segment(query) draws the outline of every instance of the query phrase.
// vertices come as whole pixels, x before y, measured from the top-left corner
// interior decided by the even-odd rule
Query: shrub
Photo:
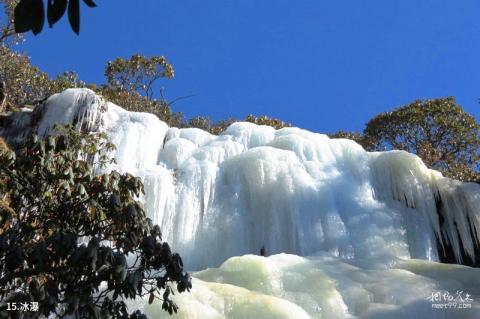
[[[77,318],[142,318],[140,311],[129,314],[124,300],[148,295],[150,304],[156,298],[163,300],[162,308],[171,313],[176,312],[177,307],[169,297],[172,292],[170,284],[175,284],[179,292],[188,291],[191,287],[191,277],[184,271],[181,257],[177,253],[172,253],[168,244],[162,241],[161,229],[146,217],[141,204],[136,199],[143,191],[143,185],[140,179],[128,174],[110,173],[94,174],[95,167],[101,167],[110,162],[108,154],[113,147],[103,134],[90,134],[78,133],[71,127],[57,129],[59,133],[44,140],[34,136],[13,150],[3,147],[0,152],[0,271],[0,299],[5,303],[0,308],[0,317],[14,316],[21,314],[6,310],[6,303],[38,302],[39,312],[23,312],[22,318],[53,315],[57,317],[71,315]],[[127,257],[134,258],[127,263]]]

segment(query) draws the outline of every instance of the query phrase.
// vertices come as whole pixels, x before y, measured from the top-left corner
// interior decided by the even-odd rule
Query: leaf
[[[84,2],[87,6],[91,8],[96,7],[96,4],[91,0],[84,0]]]
[[[153,292],[151,293],[150,294],[148,302],[150,304],[154,303],[153,302],[155,297]]]
[[[36,35],[41,32],[43,28],[45,16],[44,15],[44,9],[43,0],[21,0],[15,8],[14,12],[15,28],[15,32],[20,33],[31,31]]]
[[[86,195],[86,190],[83,184],[77,184],[77,191],[81,196]]]
[[[66,10],[67,6],[67,0],[50,0],[48,1],[47,12],[47,17],[50,28],[51,27],[63,16]]]
[[[170,291],[170,287],[167,286],[163,294],[163,297],[164,301],[168,301],[169,299]]]
[[[68,6],[68,16],[71,28],[78,35],[79,35],[80,29],[80,11],[79,0],[70,0]]]
[[[22,33],[27,32],[31,30],[31,18],[30,20],[31,11],[29,11],[29,5],[28,1],[24,0],[21,0],[15,8],[14,12],[15,28],[15,32],[20,33]]]

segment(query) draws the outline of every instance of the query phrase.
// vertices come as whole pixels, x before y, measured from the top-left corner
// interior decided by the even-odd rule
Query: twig
[[[182,96],[172,100],[172,101],[167,103],[168,106],[170,106],[176,102],[180,100],[190,98],[195,96],[198,94],[189,94],[191,95]]]

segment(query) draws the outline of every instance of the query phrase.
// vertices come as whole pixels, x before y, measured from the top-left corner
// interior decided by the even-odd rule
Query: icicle
[[[88,89],[72,89],[51,97],[42,112],[37,131],[42,134],[48,133],[54,123],[75,123],[79,129],[104,131],[117,147],[113,155],[118,163],[110,168],[143,177],[147,194],[143,199],[149,215],[161,226],[166,239],[181,253],[188,266],[193,269],[218,265],[230,256],[258,252],[259,247],[268,247],[270,253],[286,252],[308,255],[324,251],[340,257],[355,260],[368,260],[388,267],[395,258],[419,258],[437,260],[444,250],[450,250],[457,261],[477,258],[480,226],[480,185],[459,183],[442,177],[440,173],[428,169],[418,157],[404,152],[367,153],[355,142],[342,139],[331,140],[327,136],[295,128],[275,129],[250,123],[233,123],[218,137],[198,129],[170,128],[152,114],[128,112],[113,104],[106,103]]]

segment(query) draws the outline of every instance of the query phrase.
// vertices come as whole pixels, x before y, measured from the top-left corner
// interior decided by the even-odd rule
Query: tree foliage
[[[155,88],[156,83],[161,79],[171,79],[174,75],[174,70],[171,64],[162,56],[157,56],[147,57],[137,54],[127,59],[119,58],[108,63],[105,70],[105,74],[107,81],[107,85],[101,87],[101,93],[108,100],[120,105],[129,111],[146,112],[154,114],[161,120],[165,122],[170,126],[181,127],[193,127],[201,129],[217,135],[223,132],[231,123],[236,122],[234,118],[213,123],[209,117],[203,116],[197,116],[185,121],[182,113],[172,111],[171,106],[177,99],[170,103],[164,98],[160,89],[161,100],[154,98]],[[244,120],[261,125],[268,125],[277,129],[290,126],[290,124],[283,121],[265,116],[258,116],[249,115]]]
[[[148,57],[136,54],[127,59],[118,58],[108,63],[105,69],[105,76],[107,80],[107,84],[99,87],[95,87],[94,90],[98,91],[108,100],[121,106],[130,111],[142,112],[146,112],[154,114],[161,120],[171,126],[182,127],[184,123],[183,113],[173,112],[168,102],[163,97],[159,99],[154,98],[155,86],[160,79],[171,79],[174,75],[174,70],[172,65],[162,56],[156,56]]]
[[[217,122],[212,122],[209,117],[201,116],[197,116],[192,118],[187,122],[185,123],[184,127],[193,127],[201,129],[210,132],[211,134],[218,135],[224,132],[232,123],[239,122],[239,120],[231,118],[225,120],[221,120]],[[259,125],[265,125],[270,126],[276,129],[280,129],[286,127],[291,127],[291,124],[278,119],[272,118],[265,116],[259,116],[249,115],[245,117],[244,121],[252,123]]]
[[[480,125],[476,122],[475,118],[464,111],[456,102],[453,97],[428,100],[418,100],[406,106],[398,108],[390,112],[383,113],[378,115],[367,123],[363,138],[369,141],[371,150],[379,150],[398,149],[417,154],[430,167],[440,171],[449,177],[465,181],[470,181],[478,179],[479,170],[480,131]]]
[[[19,43],[22,39],[22,35],[15,33],[14,22],[14,10],[19,0],[0,0],[0,6],[2,6],[5,14],[2,16],[0,15],[0,42],[3,46],[10,47],[14,45]],[[1,20],[2,17],[5,21]]]
[[[172,127],[195,127],[203,129],[217,135],[221,133],[232,123],[238,121],[232,118],[214,123],[207,117],[199,116],[186,120],[181,112],[173,112],[171,105],[179,100],[190,96],[181,97],[169,102],[163,97],[163,89],[157,85],[161,79],[170,79],[174,77],[174,67],[162,56],[153,56],[149,57],[136,54],[127,59],[121,57],[107,63],[105,70],[106,84],[86,84],[78,79],[77,75],[73,72],[66,72],[53,79],[32,64],[27,56],[21,53],[17,53],[5,44],[6,39],[0,48],[0,65],[4,66],[0,71],[0,113],[28,106],[34,106],[54,94],[69,88],[86,86],[101,94],[109,101],[119,105],[130,111],[152,113]],[[258,116],[249,115],[244,120],[261,125],[269,125],[278,128],[292,125],[283,121],[265,116]],[[12,13],[13,8],[18,0],[4,0],[7,16]]]
[[[228,118],[228,119],[217,121],[210,129],[210,133],[216,135],[218,135],[222,133],[232,124],[236,122],[238,122],[239,121],[233,118]]]
[[[150,99],[153,99],[154,89],[154,84],[161,78],[172,78],[174,75],[174,70],[171,64],[162,56],[158,56],[146,57],[138,54],[134,54],[128,59],[118,58],[108,63],[105,72],[107,83],[110,87],[125,90],[129,92],[136,92]]]
[[[45,22],[45,8],[43,0],[19,0],[14,10],[14,28],[17,33],[23,33],[31,31],[35,35],[39,34],[42,30]],[[75,33],[79,34],[80,30],[80,0],[46,0],[47,6],[47,19],[50,27],[60,20],[64,14],[68,11],[68,18],[71,28]],[[82,0],[90,8],[96,7],[96,4],[91,0]]]
[[[108,63],[105,70],[105,75],[107,80],[107,84],[100,87],[101,94],[108,100],[121,106],[130,111],[142,112],[146,112],[154,114],[161,120],[165,122],[170,126],[179,127],[193,127],[202,129],[216,135],[221,133],[232,123],[238,121],[232,118],[214,123],[213,123],[209,117],[201,116],[197,116],[186,121],[182,113],[172,111],[171,106],[173,103],[185,97],[178,98],[172,102],[167,102],[160,89],[160,99],[155,98],[155,89],[157,82],[161,79],[169,79],[174,77],[174,70],[172,65],[162,56],[156,56],[148,57],[136,54],[127,59],[118,58]],[[290,126],[290,124],[283,121],[265,116],[258,116],[249,115],[244,120],[261,125],[269,125],[277,129]],[[98,88],[93,88],[98,91]]]
[[[149,99],[135,92],[130,92],[122,89],[114,88],[107,86],[103,86],[99,88],[95,86],[90,87],[95,91],[100,93],[105,99],[122,107],[127,110],[137,112],[147,112],[156,115],[161,120],[167,123],[169,126],[182,127],[184,123],[184,115],[180,112],[174,112],[168,103],[168,102],[162,99]]]
[[[21,41],[22,37],[15,32],[13,25],[13,11],[19,0],[0,0],[0,4],[3,5],[5,21],[0,21],[0,113],[11,110],[13,110],[30,105],[31,106],[47,98],[51,95],[62,91],[67,88],[83,86],[83,84],[74,72],[66,72],[59,75],[54,79],[51,78],[37,67],[31,64],[30,59],[25,54],[14,51],[13,47]]]
[[[261,116],[248,115],[245,119],[246,122],[249,122],[254,123],[258,125],[265,125],[273,127],[276,129],[280,129],[286,127],[291,127],[292,125],[279,119],[273,118],[266,116],[265,115]]]
[[[361,145],[365,148],[368,149],[366,146],[365,136],[362,134],[357,132],[341,130],[327,135],[331,138],[338,138],[349,139],[354,141]]]
[[[213,126],[210,118],[209,117],[201,116],[197,116],[192,118],[188,121],[188,122],[186,126],[188,127],[192,127],[201,129],[208,132],[211,132]]]
[[[4,107],[0,112],[10,109],[15,109],[29,105],[33,105],[44,100],[53,94],[58,93],[68,88],[83,86],[83,84],[74,72],[66,72],[52,79],[37,67],[31,64],[30,60],[27,56],[18,53],[4,46],[0,46],[0,81],[2,84],[2,94],[5,99]]]
[[[163,300],[162,308],[171,313],[176,312],[177,306],[169,299],[172,292],[171,284],[175,284],[179,293],[191,289],[191,277],[184,271],[180,255],[171,252],[168,244],[162,241],[160,229],[147,218],[141,204],[135,199],[143,193],[143,185],[140,179],[128,174],[111,173],[95,174],[94,167],[101,167],[110,161],[108,153],[113,147],[101,133],[82,134],[77,132],[71,127],[57,129],[58,134],[44,140],[34,136],[13,151],[0,142],[0,300],[7,302],[39,302],[39,313],[23,313],[24,318],[32,317],[53,315],[60,318],[71,315],[77,318],[145,318],[139,311],[129,314],[124,300],[148,295],[150,303],[156,298]],[[6,311],[4,305],[0,310],[0,317],[8,317],[16,314]]]

